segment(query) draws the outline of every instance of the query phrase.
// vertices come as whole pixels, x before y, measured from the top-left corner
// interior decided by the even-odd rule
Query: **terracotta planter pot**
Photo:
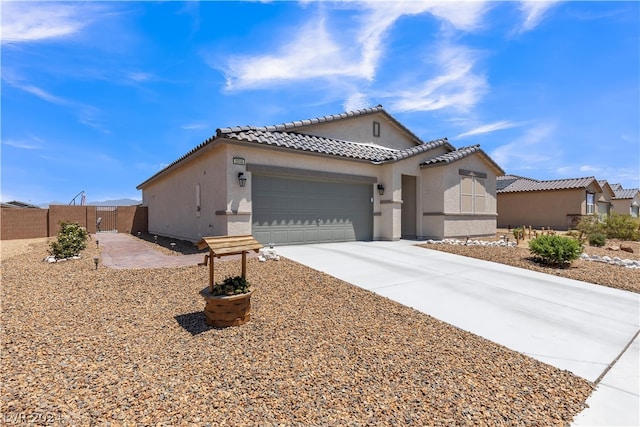
[[[208,287],[200,292],[206,302],[204,311],[207,325],[218,327],[225,327],[242,325],[250,320],[250,299],[252,292],[230,296],[215,296],[211,295]]]

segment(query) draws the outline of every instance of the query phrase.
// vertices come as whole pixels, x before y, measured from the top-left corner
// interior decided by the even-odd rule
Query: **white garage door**
[[[253,215],[252,230],[254,237],[262,243],[289,244],[297,244],[362,240],[372,240],[373,232],[373,211],[372,196],[373,186],[369,184],[318,181],[252,174],[252,207]]]

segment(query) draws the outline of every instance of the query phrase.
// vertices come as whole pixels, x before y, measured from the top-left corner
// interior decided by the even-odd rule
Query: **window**
[[[200,184],[196,184],[195,190],[196,206],[196,216],[200,218],[201,202],[200,198],[201,198]]]
[[[374,121],[373,124],[373,136],[376,137],[380,137],[380,123],[376,121]]]
[[[591,193],[587,192],[586,199],[586,214],[594,214],[595,210],[595,193]]]
[[[461,175],[460,190],[461,197],[460,202],[460,213],[485,213],[485,208],[486,193],[485,188],[485,179],[477,176],[469,176]]]

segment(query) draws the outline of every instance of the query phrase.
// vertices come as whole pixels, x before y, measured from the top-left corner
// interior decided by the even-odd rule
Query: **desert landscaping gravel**
[[[640,270],[626,268],[615,265],[578,259],[569,266],[562,268],[544,265],[536,261],[528,248],[528,241],[520,242],[516,248],[502,247],[474,246],[439,244],[420,244],[421,247],[504,264],[595,284],[633,292],[640,293]],[[625,259],[640,260],[640,242],[634,242],[610,240],[605,247],[598,247],[586,246],[583,252],[591,256],[596,255],[603,257],[607,256],[611,258],[618,257]],[[626,252],[618,249],[622,246],[632,249],[633,253]]]
[[[198,292],[207,285],[207,268],[199,266],[165,269],[115,270],[100,265],[96,271],[92,258],[101,250],[91,243],[80,259],[52,264],[42,262],[48,251],[45,239],[22,243],[2,242],[2,297],[1,409],[4,425],[21,419],[51,421],[58,425],[364,426],[489,425],[567,425],[583,408],[593,386],[589,382],[374,294],[288,260],[258,262],[254,257],[248,261],[248,279],[254,286],[251,321],[243,326],[215,330],[205,325],[203,312],[204,302]],[[216,262],[216,277],[239,274],[238,262]]]

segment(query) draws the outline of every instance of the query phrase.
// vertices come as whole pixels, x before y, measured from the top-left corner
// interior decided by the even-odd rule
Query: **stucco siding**
[[[416,145],[408,136],[395,125],[389,121],[381,114],[375,114],[362,117],[357,117],[349,119],[322,123],[308,126],[296,130],[301,133],[358,142],[367,143],[371,143],[395,149],[402,149],[411,147]],[[379,123],[379,137],[374,136],[373,131],[375,122]]]
[[[509,193],[498,193],[498,228],[525,226],[531,226],[536,228],[547,227],[560,230],[565,230],[569,228],[568,215],[584,215],[586,211],[586,189],[576,189],[572,190],[548,191]]]
[[[640,205],[640,193],[636,193],[635,197],[632,199],[612,199],[612,212],[620,214],[629,214],[637,218],[637,212]],[[632,208],[635,207],[635,209]]]
[[[495,236],[496,228],[496,219],[495,215],[480,216],[478,215],[450,215],[445,218],[445,223],[444,233],[446,238],[484,237],[488,236],[492,237]]]
[[[425,238],[440,238],[473,236],[490,236],[495,235],[497,206],[496,195],[495,173],[477,156],[471,156],[448,165],[426,168],[422,170],[422,225],[421,236]],[[461,169],[483,176],[484,191],[483,204],[475,214],[461,214],[460,171]]]
[[[147,186],[143,190],[143,202],[149,207],[149,232],[166,236],[195,241],[205,236],[220,234],[226,234],[226,220],[216,215],[216,210],[225,210],[227,174],[225,158],[225,149],[220,147],[216,150],[210,151],[183,165],[169,175],[160,178]],[[199,185],[200,211],[197,205],[197,189]]]

